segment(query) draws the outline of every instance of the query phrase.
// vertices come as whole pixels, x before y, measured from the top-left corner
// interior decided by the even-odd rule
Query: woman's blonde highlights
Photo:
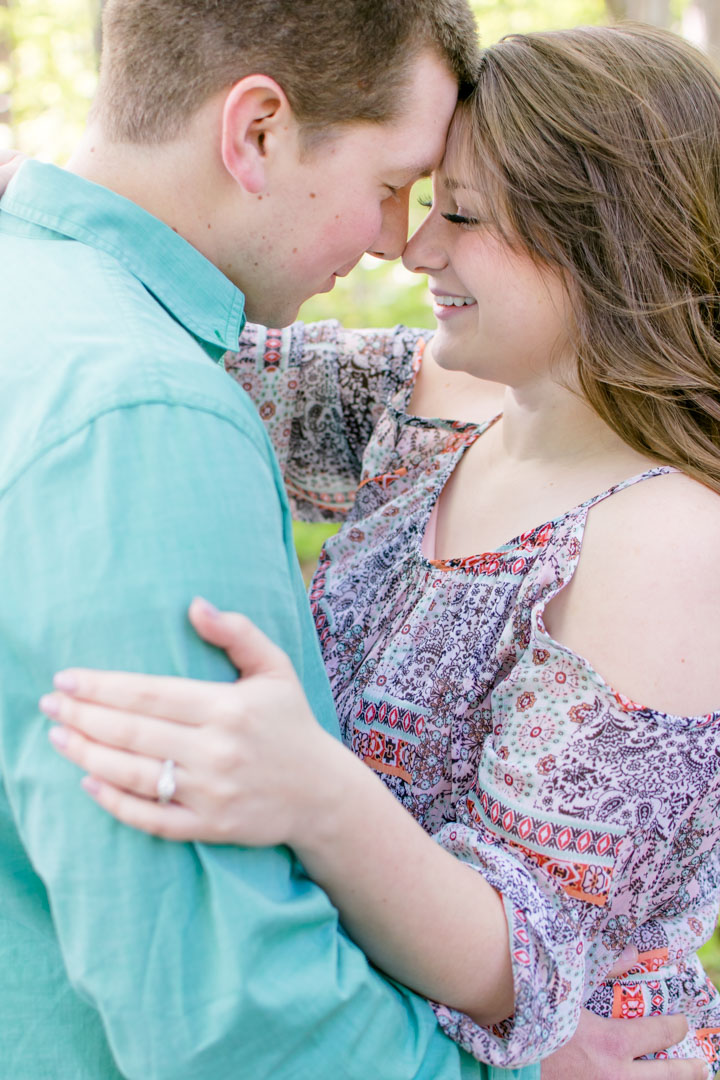
[[[637,25],[509,36],[483,52],[478,86],[470,100],[460,107],[451,140],[459,149],[453,160],[471,160],[467,183],[479,189],[485,216],[523,248],[564,275],[571,298],[580,387],[592,406],[628,445],[662,463],[673,465],[720,493],[720,80],[709,62],[687,43],[667,32]]]

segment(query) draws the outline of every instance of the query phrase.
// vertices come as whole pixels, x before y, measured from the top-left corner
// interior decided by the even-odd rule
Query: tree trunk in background
[[[9,0],[0,0],[0,14],[3,20],[0,24],[0,63],[3,67],[11,65],[12,47],[11,35],[9,29]],[[0,93],[0,125],[12,126],[12,106],[10,93]]]
[[[683,33],[688,39],[711,55],[716,61],[720,62],[720,0],[691,0],[683,16],[682,25]]]
[[[667,27],[670,23],[670,0],[605,0],[609,17],[614,20],[627,19],[643,22],[658,26]],[[709,8],[719,0],[703,0]]]

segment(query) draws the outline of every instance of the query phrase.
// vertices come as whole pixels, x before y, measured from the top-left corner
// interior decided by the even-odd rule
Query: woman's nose
[[[447,255],[442,244],[436,227],[437,223],[433,214],[429,214],[419,227],[408,240],[402,259],[404,266],[412,272],[423,274],[430,274],[438,272],[447,266],[448,260]]]

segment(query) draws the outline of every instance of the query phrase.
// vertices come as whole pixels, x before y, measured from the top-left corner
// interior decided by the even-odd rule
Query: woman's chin
[[[440,324],[432,340],[432,356],[439,367],[449,371],[465,371],[472,368],[472,350],[458,336],[444,332],[444,326]]]

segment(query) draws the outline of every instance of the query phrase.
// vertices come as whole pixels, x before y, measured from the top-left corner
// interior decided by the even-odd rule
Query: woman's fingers
[[[94,742],[72,728],[52,727],[49,733],[49,737],[54,746],[62,755],[82,768],[94,778],[130,793],[149,799],[157,798],[157,787],[162,765],[160,760],[129,753]],[[181,803],[185,801],[191,784],[187,772],[177,763],[174,770],[176,786],[174,801]]]
[[[224,649],[239,672],[245,677],[263,674],[286,675],[293,670],[287,655],[276,645],[247,617],[238,613],[220,612],[205,600],[198,597],[193,600],[189,610],[189,618],[196,631],[204,640]]]
[[[83,786],[89,795],[104,809],[119,821],[135,829],[170,840],[179,841],[191,840],[198,834],[198,817],[193,811],[183,806],[174,804],[163,804],[138,797],[93,777],[86,777],[83,781]]]
[[[170,720],[189,725],[200,725],[218,699],[223,699],[229,687],[234,685],[181,678],[89,669],[67,669],[56,675],[53,681],[56,689],[76,700],[90,702],[128,713]]]
[[[53,681],[56,689],[76,699],[150,717],[172,720],[189,725],[198,725],[224,711],[229,699],[227,695],[232,684],[207,682],[181,678],[89,669],[67,669],[57,673]],[[209,642],[226,650],[232,662],[244,677],[262,674],[284,676],[294,673],[287,655],[247,618],[241,614],[220,612],[198,597],[190,606],[190,620],[200,636]]]
[[[169,758],[188,764],[193,761],[196,754],[195,729],[185,725],[120,710],[80,700],[61,693],[46,694],[40,701],[40,707],[43,712],[58,723],[82,733],[95,742],[100,743],[138,755],[161,759]]]
[[[10,180],[19,167],[23,160],[25,160],[25,155],[13,150],[0,150],[0,197],[3,194]]]

